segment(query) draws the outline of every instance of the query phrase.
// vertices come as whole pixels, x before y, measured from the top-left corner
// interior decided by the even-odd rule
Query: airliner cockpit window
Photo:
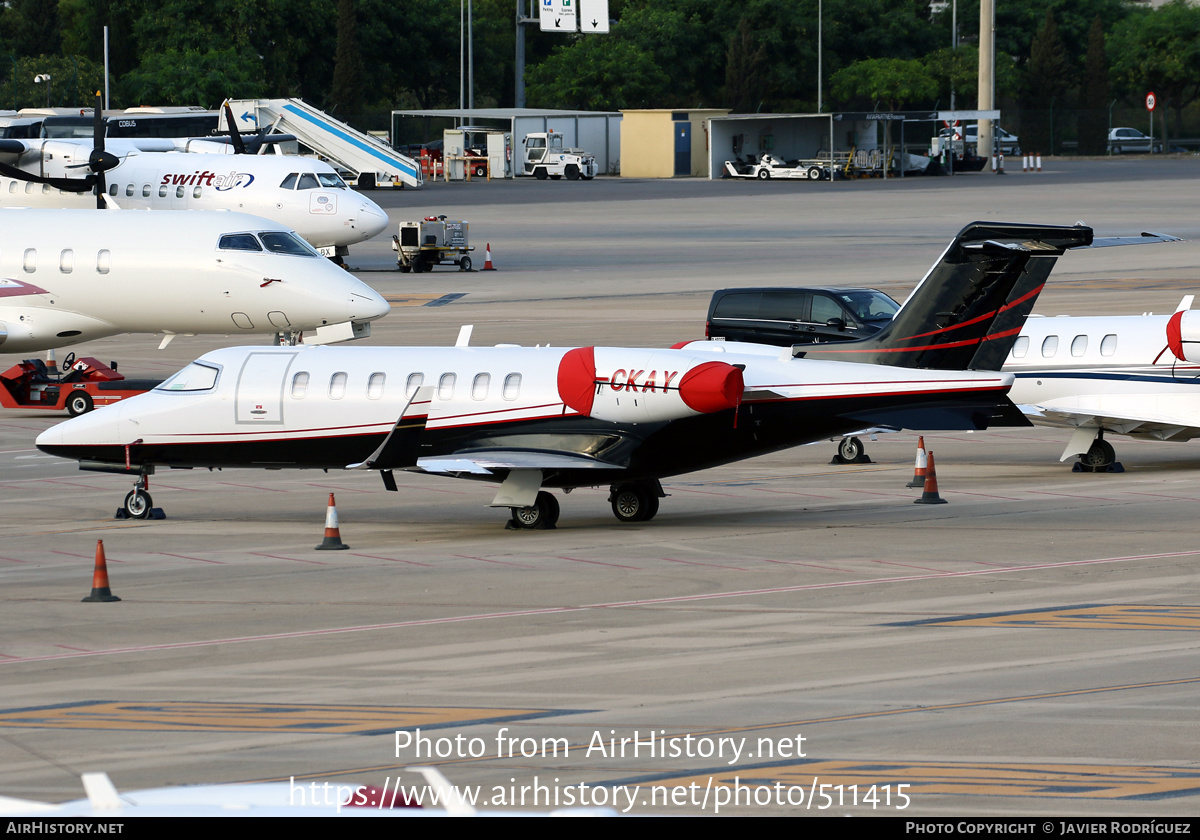
[[[203,391],[211,389],[215,386],[220,372],[218,368],[197,362],[193,362],[157,387],[155,390],[174,392],[188,392]]]
[[[291,190],[295,188],[297,178],[299,174],[297,173],[291,173],[284,178],[280,185],[281,189]]]
[[[262,242],[268,251],[275,253],[291,255],[320,257],[320,254],[303,240],[289,232],[281,231],[264,231],[259,233]]]
[[[349,189],[347,185],[341,177],[335,173],[316,173],[322,187],[329,188]]]
[[[299,190],[311,189],[315,189],[320,186],[314,173],[303,173],[300,174],[298,183],[296,188]]]
[[[248,251],[263,251],[262,247],[254,235],[247,233],[240,234],[227,234],[220,237],[219,244],[219,248],[223,250]]]

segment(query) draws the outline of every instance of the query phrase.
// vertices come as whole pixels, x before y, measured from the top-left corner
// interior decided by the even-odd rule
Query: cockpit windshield
[[[290,232],[282,231],[265,231],[258,234],[267,251],[274,253],[301,256],[321,257],[319,253],[306,242]]]
[[[318,172],[317,176],[322,187],[329,188],[348,189],[347,185],[341,177],[336,172],[324,173]]]
[[[179,392],[193,392],[210,390],[215,387],[220,372],[219,368],[199,362],[193,362],[155,388],[156,391]]]
[[[294,189],[300,190],[324,188],[337,189],[349,189],[344,180],[335,172],[306,172],[302,173],[289,173],[280,184],[280,188],[290,190]]]

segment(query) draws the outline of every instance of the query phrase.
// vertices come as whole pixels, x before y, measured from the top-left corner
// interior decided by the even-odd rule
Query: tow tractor
[[[425,217],[422,221],[408,221],[399,223],[399,236],[393,236],[392,249],[398,253],[398,266],[401,273],[431,271],[434,265],[453,264],[458,266],[460,271],[471,271],[472,262],[468,253],[474,249],[468,245],[468,221],[448,221],[446,215]]]
[[[83,357],[77,361],[74,353],[70,353],[63,361],[61,371],[49,369],[42,359],[26,359],[0,374],[0,407],[67,411],[72,417],[91,411],[95,407],[107,405],[148,391],[160,384],[161,380],[129,380],[117,371],[117,363],[104,364],[93,357]]]

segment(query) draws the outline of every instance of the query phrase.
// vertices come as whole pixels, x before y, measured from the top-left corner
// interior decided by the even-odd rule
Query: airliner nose
[[[377,235],[387,229],[389,225],[389,219],[387,215],[379,206],[369,199],[360,196],[362,204],[358,213],[357,226],[364,236],[368,239]]]

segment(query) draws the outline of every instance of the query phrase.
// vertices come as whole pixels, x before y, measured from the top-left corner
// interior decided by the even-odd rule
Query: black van
[[[803,288],[768,287],[723,289],[715,292],[711,300],[706,325],[706,338],[785,346],[798,344],[842,341],[870,337],[892,320],[899,306],[891,297],[877,290],[861,288],[810,287]]]

